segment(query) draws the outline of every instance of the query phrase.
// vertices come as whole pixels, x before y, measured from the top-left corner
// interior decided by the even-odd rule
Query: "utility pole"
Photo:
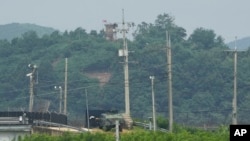
[[[128,115],[130,115],[130,106],[129,91],[129,78],[128,63],[128,49],[127,44],[126,37],[125,33],[126,34],[125,24],[124,17],[124,10],[121,12],[123,12],[123,16],[122,23],[123,27],[122,31],[123,35],[123,43],[124,59],[124,75],[125,91],[125,113]]]
[[[29,108],[29,112],[32,112],[33,110],[33,105],[34,95],[34,91],[35,77],[35,73],[37,70],[37,66],[32,64],[29,64],[28,67],[32,69],[32,72],[26,75],[26,76],[30,77],[30,93]]]
[[[166,42],[167,52],[167,61],[168,77],[168,87],[169,93],[168,91],[169,99],[169,131],[172,132],[173,128],[173,111],[172,96],[172,65],[171,61],[172,63],[171,57],[172,59],[171,52],[171,41],[170,36],[166,30],[166,40],[167,44]]]
[[[119,120],[115,120],[115,126],[116,132],[115,130],[116,141],[120,141],[119,131],[119,127],[120,123],[119,125]]]
[[[88,118],[87,121],[87,126],[89,132],[89,115],[88,102],[88,98],[87,89],[85,87],[85,91],[86,101],[86,106],[87,118]]]
[[[237,50],[235,45],[234,58],[234,92],[232,104],[232,110],[233,108],[232,113],[232,124],[236,125],[237,123]]]
[[[60,92],[59,95],[59,113],[62,113],[62,87],[60,86],[55,86],[56,91],[58,88]]]
[[[130,115],[130,106],[129,89],[129,79],[128,58],[128,50],[127,43],[126,34],[131,26],[134,26],[134,23],[125,22],[124,17],[124,11],[122,8],[122,28],[120,31],[118,28],[118,31],[122,32],[123,38],[123,49],[120,49],[118,53],[118,54],[120,57],[124,57],[124,63],[123,61],[124,67],[124,80],[125,102],[125,112],[124,117],[127,127],[130,128],[132,127],[132,122],[133,122]]]
[[[65,83],[64,90],[64,113],[66,116],[67,112],[67,78],[68,64],[68,58],[65,58],[65,81],[64,85]]]
[[[155,77],[154,76],[150,76],[151,82],[152,96],[152,105],[153,119],[153,130],[156,131],[156,116],[155,107],[155,103],[154,88],[154,81]]]
[[[123,49],[120,49],[119,51],[119,55],[120,57],[124,57],[124,76],[125,92],[125,114],[129,116],[130,116],[130,107],[129,90],[129,77],[128,62],[129,64],[128,59],[128,49],[127,44],[126,33],[127,33],[129,29],[127,29],[135,24],[131,23],[125,23],[124,16],[124,10],[122,10],[123,14],[122,12],[122,29],[120,31],[122,32],[123,38]],[[127,28],[126,26],[127,24]]]
[[[229,52],[233,52],[234,54],[234,88],[233,93],[232,108],[232,124],[235,125],[237,124],[237,53],[240,51],[245,51],[243,50],[237,50],[236,41],[237,41],[237,37],[235,37],[235,46],[234,50],[226,50]]]
[[[30,95],[29,108],[29,112],[32,112],[33,111],[33,107],[34,93],[34,87],[33,76],[30,76]]]

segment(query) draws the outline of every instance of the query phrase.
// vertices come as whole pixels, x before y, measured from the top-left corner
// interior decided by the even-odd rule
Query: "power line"
[[[68,92],[75,91],[75,90],[79,90],[87,88],[96,87],[100,85],[90,85],[92,86],[80,87],[73,89],[68,90]],[[37,95],[39,97],[48,95],[52,94],[56,94],[56,92],[52,92],[48,93],[45,93]],[[30,97],[28,96],[24,96],[22,97],[18,97],[14,99],[14,100],[21,99],[25,99]],[[13,100],[13,97],[12,99],[8,100],[0,100],[0,102],[8,101]]]

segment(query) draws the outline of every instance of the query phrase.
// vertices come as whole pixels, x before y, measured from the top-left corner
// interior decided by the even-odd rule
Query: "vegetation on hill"
[[[35,31],[39,37],[41,37],[46,34],[51,34],[56,29],[40,26],[34,24],[30,24],[26,23],[27,24],[14,23],[10,23],[12,24],[0,25],[0,39],[5,39],[9,40],[9,41],[13,39],[13,38],[20,37],[26,32],[33,31]]]
[[[217,126],[223,124],[229,124],[231,119],[233,88],[233,54],[223,51],[228,49],[221,36],[216,35],[213,30],[201,28],[197,28],[186,40],[186,33],[185,29],[175,24],[173,18],[167,14],[161,14],[156,18],[155,23],[147,23],[143,22],[138,25],[134,37],[134,41],[128,41],[128,49],[135,52],[129,54],[129,61],[135,61],[139,63],[129,63],[130,93],[131,114],[133,118],[146,119],[152,115],[151,86],[149,75],[155,75],[155,95],[157,116],[162,116],[167,119],[168,111],[168,97],[166,55],[166,31],[170,32],[172,45],[173,79],[173,90],[174,122],[185,125],[200,126]],[[118,57],[118,49],[122,49],[122,39],[113,42],[105,40],[103,31],[98,32],[93,30],[89,34],[83,28],[78,28],[73,31],[66,31],[62,33],[55,31],[49,35],[39,37],[36,32],[27,32],[20,37],[15,38],[10,41],[6,40],[0,40],[0,84],[1,110],[27,110],[29,101],[29,78],[25,75],[31,72],[27,65],[31,63],[38,65],[38,81],[35,87],[35,104],[43,100],[50,101],[50,106],[49,111],[53,111],[58,112],[59,102],[59,92],[54,89],[55,84],[64,87],[64,76],[65,58],[68,57],[68,111],[69,119],[79,119],[84,118],[86,103],[85,88],[88,94],[89,109],[116,109],[123,113],[124,109],[124,80],[122,58]],[[249,115],[248,108],[250,104],[249,100],[250,96],[249,86],[250,72],[247,71],[250,67],[249,63],[250,57],[247,52],[239,54],[238,63],[238,119],[239,123],[249,123]],[[104,83],[96,74],[98,74],[102,77],[108,77]]]
[[[246,38],[238,39],[236,41],[232,41],[226,44],[230,47],[228,48],[234,49],[236,45],[237,49],[241,50],[245,50],[249,49],[250,45],[250,37],[244,37]]]

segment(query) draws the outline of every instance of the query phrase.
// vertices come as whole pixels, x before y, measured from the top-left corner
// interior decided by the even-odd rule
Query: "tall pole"
[[[234,88],[233,92],[232,107],[232,124],[235,125],[237,124],[237,55],[239,51],[246,51],[244,50],[237,50],[236,41],[237,41],[237,37],[235,37],[235,48],[232,50],[228,50],[226,51],[233,52],[234,54],[234,75],[233,73],[234,77]]]
[[[67,78],[68,64],[68,58],[65,58],[65,80],[64,93],[64,113],[66,116],[67,112]]]
[[[59,85],[60,97],[59,110],[60,115],[62,112],[62,87],[60,86]]]
[[[232,115],[232,124],[235,124],[233,125],[237,124],[237,53],[236,42],[235,40],[235,44],[234,57],[234,92],[232,104],[232,110],[233,108]]]
[[[151,82],[152,96],[152,105],[153,119],[153,130],[156,131],[156,118],[155,107],[155,103],[154,88],[154,79],[155,77],[154,76],[150,76]]]
[[[33,107],[34,95],[34,91],[35,77],[35,73],[37,70],[37,66],[32,64],[29,64],[28,67],[30,67],[32,70],[33,71],[25,76],[29,76],[30,78],[30,95],[29,108],[29,112],[32,112],[33,111]]]
[[[122,23],[123,27],[122,31],[123,35],[123,49],[124,55],[123,53],[124,57],[124,75],[125,91],[125,113],[130,116],[130,106],[129,91],[129,78],[128,63],[128,50],[127,46],[126,35],[125,36],[126,32],[125,25],[124,14],[124,10],[121,12],[123,12]]]
[[[59,89],[59,110],[58,110],[61,115],[62,111],[62,87],[60,86],[56,86],[54,87],[56,91],[57,90]]]
[[[122,9],[122,29],[118,31],[120,31],[122,32],[123,40],[123,49],[119,49],[119,53],[118,51],[119,56],[123,57],[124,59],[124,64],[123,62],[124,68],[124,86],[125,104],[125,112],[124,116],[125,122],[127,127],[130,128],[132,127],[132,122],[133,122],[130,115],[130,106],[129,89],[129,79],[128,60],[128,49],[126,37],[126,33],[127,33],[130,27],[134,26],[134,23],[130,23],[126,22],[125,24],[124,15],[124,9]]]
[[[166,32],[167,48],[167,59],[168,75],[168,87],[169,93],[168,91],[169,95],[168,93],[169,97],[169,131],[172,132],[173,128],[173,109],[172,105],[173,107],[172,100],[172,67],[171,60],[172,62],[171,57],[171,40],[169,34],[168,36],[168,32]]]
[[[116,141],[120,141],[119,132],[119,120],[115,120],[115,126],[116,132],[115,133],[116,137]]]
[[[31,74],[30,79],[30,95],[29,108],[29,112],[32,112],[33,110],[33,106],[34,92],[34,88],[33,90],[34,85],[33,81],[33,77]]]
[[[88,118],[87,121],[87,126],[89,132],[89,115],[88,104],[88,100],[87,89],[85,89],[86,102],[86,106],[87,118]]]

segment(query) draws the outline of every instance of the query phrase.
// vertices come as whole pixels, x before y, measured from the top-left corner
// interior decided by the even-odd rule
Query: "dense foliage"
[[[211,132],[211,131],[194,130],[192,131],[183,129],[177,132],[173,133],[156,132],[148,131],[134,131],[130,133],[121,133],[120,136],[120,141],[181,141],[185,140],[186,141],[228,141],[229,139],[229,134],[228,130],[224,128],[220,128],[219,130]],[[114,134],[115,133],[92,133],[72,134],[66,133],[61,136],[60,136],[39,135],[35,134],[30,136],[23,139],[21,140],[24,141],[76,141],[114,141],[116,140]]]
[[[231,121],[231,116],[233,89],[233,54],[224,50],[229,50],[224,43],[222,37],[215,34],[213,30],[201,28],[197,28],[188,38],[185,29],[176,25],[173,18],[167,14],[163,14],[158,16],[154,23],[147,23],[143,22],[137,26],[137,30],[133,34],[134,40],[128,41],[128,49],[135,52],[129,55],[129,61],[134,61],[138,63],[129,63],[130,91],[130,100],[132,116],[135,118],[146,119],[151,116],[152,112],[151,89],[150,75],[155,75],[155,95],[157,116],[167,117],[168,113],[168,98],[166,54],[166,31],[170,32],[172,45],[173,79],[173,87],[174,121],[185,125],[202,126],[217,126],[223,124],[229,124]],[[28,67],[28,63],[38,64],[38,81],[35,87],[35,103],[37,104],[41,101],[50,101],[50,106],[49,110],[58,112],[59,92],[54,89],[55,84],[64,87],[64,74],[65,58],[68,57],[68,111],[70,120],[82,119],[86,105],[85,89],[87,89],[89,106],[90,109],[117,109],[122,113],[124,110],[124,87],[123,64],[123,58],[118,57],[118,50],[122,48],[122,39],[112,42],[105,39],[103,31],[98,32],[94,30],[88,33],[83,28],[78,28],[73,31],[66,31],[63,33],[56,31],[51,34],[40,37],[34,32],[26,32],[22,37],[14,39],[10,41],[4,40],[0,40],[0,90],[1,102],[0,104],[1,110],[27,110],[29,101],[29,79],[25,75],[31,71]],[[247,52],[243,53],[239,53],[238,64],[238,104],[239,108],[238,117],[240,123],[249,123],[249,115],[248,108],[250,104],[249,80],[250,72],[247,71],[250,67],[249,63],[250,57]],[[110,76],[108,82],[99,81],[97,76],[92,76],[99,73],[103,77]]]

